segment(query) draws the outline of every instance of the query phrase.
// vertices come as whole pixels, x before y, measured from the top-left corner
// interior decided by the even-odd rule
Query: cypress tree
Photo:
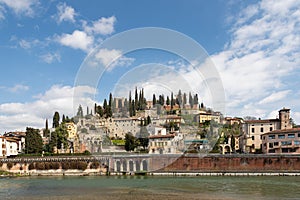
[[[153,96],[152,103],[154,107],[156,104],[156,97],[154,93]]]
[[[57,111],[54,113],[53,120],[53,128],[55,128],[59,126],[60,117],[58,112]]]

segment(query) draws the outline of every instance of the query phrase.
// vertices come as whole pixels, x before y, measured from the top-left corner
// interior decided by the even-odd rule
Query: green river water
[[[206,176],[188,177],[174,177],[152,176],[87,176],[79,177],[32,177],[0,178],[0,200],[11,199],[105,199],[145,199],[166,200],[170,199],[174,200],[185,199],[209,199],[213,200],[218,199],[226,200],[255,199],[300,199],[300,176],[295,176],[291,177],[285,176],[261,176],[239,177]]]

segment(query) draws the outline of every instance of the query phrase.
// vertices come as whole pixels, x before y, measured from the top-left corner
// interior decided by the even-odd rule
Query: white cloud
[[[281,100],[286,97],[287,97],[287,95],[292,91],[288,90],[284,90],[286,91],[282,91],[273,93],[270,95],[266,97],[257,103],[260,104],[266,104],[275,102]]]
[[[15,86],[11,87],[1,86],[0,89],[13,93],[18,93],[23,92],[29,90],[29,86],[21,84],[16,84]]]
[[[74,23],[75,21],[75,16],[77,15],[75,11],[71,6],[67,6],[67,4],[65,3],[59,3],[57,6],[58,13],[57,14],[55,17],[58,23],[60,23],[64,21],[68,21]]]
[[[25,91],[29,90],[29,86],[18,84],[13,87],[11,88],[7,88],[10,89],[8,90],[14,93],[18,92]]]
[[[31,46],[30,42],[27,41],[23,39],[19,41],[19,43],[20,47],[24,49],[28,49],[32,47]]]
[[[50,64],[56,61],[60,62],[61,60],[60,61],[61,57],[60,54],[56,52],[57,53],[47,53],[43,55],[40,56],[41,59],[45,62],[49,64]]]
[[[29,40],[21,39],[18,43],[21,48],[26,49],[31,49],[31,48],[39,46],[40,47],[45,45],[45,42],[42,42],[37,39],[31,40]],[[15,37],[11,38],[11,41],[18,40],[16,39],[18,38]]]
[[[116,21],[116,17],[114,16],[112,16],[107,18],[103,17],[96,21],[93,21],[91,26],[88,25],[86,21],[83,21],[83,27],[85,31],[86,32],[90,34],[99,34],[106,35],[110,34],[114,32],[114,25]]]
[[[122,51],[114,49],[109,50],[104,48],[105,49],[100,49],[95,55],[95,61],[94,59],[95,64],[99,61],[102,63],[107,70],[107,71],[111,71],[113,69],[118,66],[120,67],[123,66],[128,66],[133,63],[135,59],[134,58],[130,58],[122,55],[123,54]]]
[[[0,0],[0,4],[4,4],[5,5],[11,9],[12,9],[15,14],[19,15],[23,15],[31,17],[34,16],[35,12],[35,8],[39,5],[39,1],[37,0]]]
[[[5,8],[4,10],[3,6],[0,5],[0,20],[6,19],[5,18],[4,14],[5,12]]]
[[[294,87],[287,91],[288,86],[300,82],[293,75],[294,70],[299,69],[300,63],[300,49],[299,45],[300,39],[300,13],[299,9],[300,5],[300,1],[295,0],[281,1],[263,0],[244,9],[237,17],[232,29],[230,32],[231,36],[230,42],[226,44],[223,51],[217,54],[212,56],[221,76],[226,93],[227,101],[227,109],[230,114],[251,115],[255,115],[265,113],[265,116],[271,110],[275,110],[285,105],[291,101],[287,94],[296,92]],[[289,78],[289,81],[284,81]]]
[[[88,35],[84,32],[82,31],[76,30],[71,34],[64,34],[60,36],[57,37],[57,41],[61,44],[75,49],[80,49],[84,51],[88,51],[91,47],[92,48],[94,38],[93,37]]]
[[[75,87],[54,85],[49,90],[42,94],[37,95],[35,98],[36,100],[32,102],[20,103],[8,103],[0,104],[0,129],[1,133],[8,131],[21,130],[25,130],[27,126],[38,128],[43,128],[45,123],[45,119],[49,119],[49,124],[51,124],[51,120],[55,111],[59,111],[61,115],[65,114],[71,117],[74,115],[74,112],[78,106],[77,103],[73,108],[73,102],[80,103],[83,107],[89,106],[89,108],[93,108],[94,100],[90,97],[95,93],[95,89],[87,86],[79,86]],[[74,96],[74,90],[76,90],[76,96]]]

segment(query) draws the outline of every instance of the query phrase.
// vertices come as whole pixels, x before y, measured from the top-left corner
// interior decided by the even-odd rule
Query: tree
[[[184,93],[183,98],[183,106],[184,108],[187,103],[187,97],[186,93]]]
[[[67,140],[68,136],[68,132],[66,128],[65,124],[61,124],[60,126],[56,128],[54,132],[51,133],[51,138],[49,146],[53,153],[53,148],[56,147],[58,148],[56,149],[61,149],[63,147],[65,149],[69,148],[68,147],[68,142]]]
[[[108,117],[108,113],[107,115],[108,109],[107,101],[108,100],[104,99],[103,108],[104,115],[107,119]]]
[[[99,105],[98,107],[97,105],[97,109],[96,113],[99,114],[100,117],[103,117],[104,113],[103,108]]]
[[[142,146],[144,150],[148,147],[149,141],[148,136],[149,138],[149,134],[146,127],[144,126],[145,127],[141,127],[140,132],[138,136],[137,143],[138,141],[139,146]]]
[[[153,97],[152,102],[153,106],[155,106],[157,102],[155,94],[153,94]]]
[[[60,117],[58,112],[56,111],[53,117],[53,128],[55,128],[59,126]]]
[[[43,147],[43,143],[41,135],[39,134],[39,130],[37,129],[27,127],[26,129],[25,144],[25,151],[27,154],[38,153],[42,153]]]
[[[135,100],[134,98],[135,105],[135,109],[138,109],[138,95],[137,86],[135,89]]]
[[[66,121],[65,115],[63,113],[62,119],[62,123],[65,123]]]
[[[133,151],[135,148],[136,147],[135,138],[131,133],[127,133],[125,136],[125,150],[128,151]]]
[[[171,109],[172,111],[175,104],[174,98],[173,95],[173,91],[171,94]]]
[[[179,91],[176,99],[178,100],[178,104],[181,108],[182,104],[183,99],[182,98],[182,93],[180,89]]]
[[[45,137],[49,137],[49,133],[50,133],[48,126],[48,119],[46,119],[45,125],[45,129],[43,131],[43,136]]]
[[[149,125],[151,123],[151,119],[149,115],[147,117],[147,125]]]
[[[135,102],[136,101],[132,100],[132,116],[135,116],[136,115],[136,111]]]
[[[132,107],[132,103],[131,90],[129,93],[129,105],[128,103],[129,116],[132,117],[133,115]]]
[[[81,105],[80,104],[78,108],[77,115],[79,117],[83,117],[83,110]]]
[[[170,105],[170,101],[169,96],[167,96],[166,105]]]
[[[195,94],[194,97],[194,105],[198,105],[199,104],[198,99],[198,94]]]
[[[193,98],[191,94],[191,92],[189,92],[189,103],[191,108],[193,108],[194,102]]]

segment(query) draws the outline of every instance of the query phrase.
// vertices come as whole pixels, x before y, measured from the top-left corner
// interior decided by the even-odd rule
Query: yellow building
[[[80,151],[79,148],[79,138],[77,132],[77,126],[72,122],[68,122],[67,124],[66,122],[66,126],[68,134],[68,140],[70,144],[70,152],[72,153],[76,153]]]

